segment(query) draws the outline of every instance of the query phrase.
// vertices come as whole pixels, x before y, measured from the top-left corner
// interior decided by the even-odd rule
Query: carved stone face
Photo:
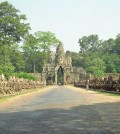
[[[55,59],[55,53],[51,51],[49,55],[49,61],[50,63],[54,63]]]
[[[58,59],[58,63],[61,64],[63,63],[64,59],[64,57],[60,55],[59,55]]]

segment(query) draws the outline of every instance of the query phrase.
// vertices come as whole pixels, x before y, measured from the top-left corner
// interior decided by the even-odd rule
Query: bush
[[[17,77],[26,79],[31,80],[36,80],[35,76],[32,75],[24,72],[19,72],[21,73],[16,74]]]
[[[14,71],[15,67],[10,63],[5,66],[6,65],[0,65],[0,75],[3,74],[4,74],[5,78],[8,79],[8,77],[12,75]]]

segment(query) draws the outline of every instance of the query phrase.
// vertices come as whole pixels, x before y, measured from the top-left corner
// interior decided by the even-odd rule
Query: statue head
[[[50,51],[49,56],[49,63],[52,64],[55,62],[55,53],[52,51]]]
[[[62,42],[59,42],[59,43],[56,50],[56,62],[59,64],[63,64],[64,60],[64,51]]]
[[[65,55],[65,62],[67,66],[71,66],[72,64],[71,54],[70,51],[67,51]]]

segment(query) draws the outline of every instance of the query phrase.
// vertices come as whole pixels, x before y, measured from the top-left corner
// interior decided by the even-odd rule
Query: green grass
[[[110,92],[99,90],[91,90],[97,92],[98,93],[110,96],[115,96],[120,97],[120,93],[116,93]],[[89,90],[90,90],[90,89],[89,88]]]
[[[14,94],[7,95],[3,96],[0,97],[0,103],[3,102],[7,101],[13,98],[23,95],[30,93],[36,92],[40,90],[41,89],[43,88],[37,88],[35,89],[27,89],[26,91],[18,92]]]
[[[103,90],[99,90],[95,89],[97,90],[93,89],[88,89],[88,90],[89,91],[93,91],[97,93],[106,95],[111,96],[113,96],[120,97],[120,93],[106,92],[108,91]],[[87,89],[85,88],[81,88],[86,90],[87,90]],[[78,86],[78,88],[79,88],[79,87]]]

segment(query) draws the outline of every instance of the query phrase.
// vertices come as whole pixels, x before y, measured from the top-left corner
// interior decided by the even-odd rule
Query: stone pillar
[[[57,85],[57,71],[55,71],[55,85]]]
[[[63,84],[66,85],[66,73],[64,71],[64,80]]]

